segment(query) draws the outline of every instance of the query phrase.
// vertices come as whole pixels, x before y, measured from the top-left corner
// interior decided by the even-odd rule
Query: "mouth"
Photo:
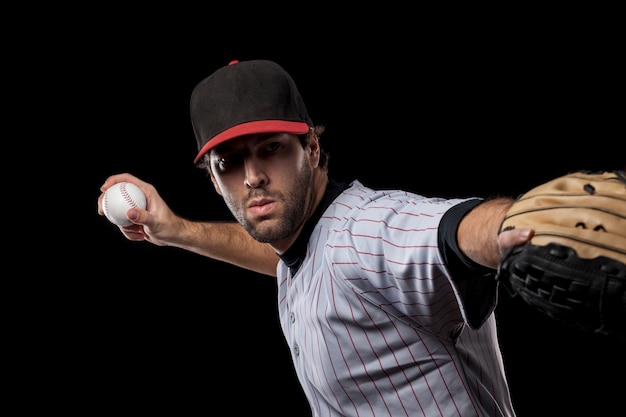
[[[270,214],[273,209],[276,205],[275,201],[264,199],[260,200],[256,200],[252,202],[248,205],[248,209],[249,213],[256,217],[266,216]]]

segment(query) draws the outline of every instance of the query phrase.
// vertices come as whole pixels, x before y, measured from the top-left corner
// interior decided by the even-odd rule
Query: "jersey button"
[[[293,323],[295,322],[295,313],[291,312],[290,315],[290,322]]]

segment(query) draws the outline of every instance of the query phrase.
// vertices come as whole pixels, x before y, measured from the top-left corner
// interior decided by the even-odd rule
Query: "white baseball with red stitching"
[[[127,182],[117,183],[106,190],[103,200],[103,211],[108,220],[113,223],[120,226],[127,226],[133,224],[127,217],[127,211],[131,208],[137,208],[146,209],[146,198],[142,191],[134,184]]]

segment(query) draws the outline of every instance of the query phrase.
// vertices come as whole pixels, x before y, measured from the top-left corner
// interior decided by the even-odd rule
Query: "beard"
[[[268,192],[264,190],[252,190],[251,195],[269,197],[282,203],[285,210],[284,215],[279,219],[267,220],[263,219],[255,223],[246,218],[244,205],[225,197],[225,201],[231,212],[238,221],[254,239],[262,243],[268,243],[277,242],[288,238],[295,233],[306,220],[314,200],[314,191],[312,187],[313,178],[312,169],[308,164],[304,164],[304,169],[301,170],[290,184],[290,188],[285,192],[274,191]]]

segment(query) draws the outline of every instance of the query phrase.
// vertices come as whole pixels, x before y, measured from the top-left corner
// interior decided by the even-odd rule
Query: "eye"
[[[222,171],[225,171],[234,167],[240,164],[243,159],[242,157],[238,157],[237,155],[229,155],[227,156],[223,156],[218,159],[217,164],[218,168]]]
[[[229,161],[228,158],[222,157],[223,158],[219,158],[217,162],[218,167],[223,170],[224,168],[228,166]]]
[[[277,141],[273,141],[266,144],[263,149],[265,153],[269,154],[273,153],[277,151],[282,147],[281,143]]]

